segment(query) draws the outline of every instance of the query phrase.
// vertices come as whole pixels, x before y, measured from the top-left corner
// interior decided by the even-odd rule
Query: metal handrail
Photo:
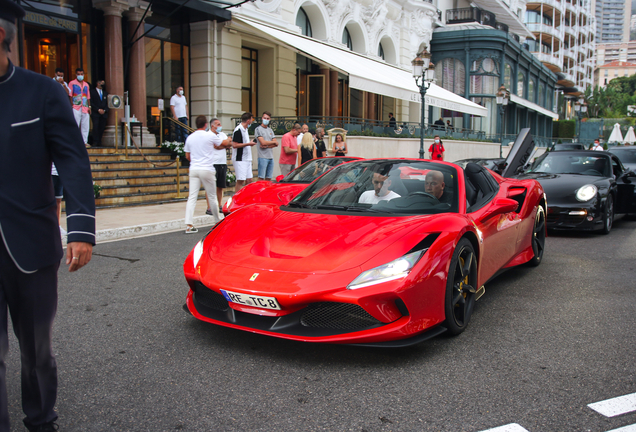
[[[164,142],[163,141],[163,119],[169,120],[169,121],[174,123],[177,126],[184,128],[188,133],[192,133],[196,130],[191,127],[183,123],[178,120],[171,117],[165,117],[161,115],[160,118],[160,143]]]
[[[328,130],[334,128],[346,129],[352,137],[357,133],[373,132],[385,136],[420,137],[420,122],[397,122],[395,127],[390,127],[388,120],[381,120],[336,116],[301,116],[299,117],[271,117],[270,126],[274,132],[282,134],[289,131],[295,123],[307,124],[312,131],[319,127]],[[424,126],[424,137],[446,134],[448,138],[455,137],[459,139],[485,139],[485,132],[457,127],[448,128],[441,125],[430,124]],[[261,118],[256,118],[247,131],[253,135],[255,129],[261,122]],[[238,125],[241,118],[230,118],[234,125]]]

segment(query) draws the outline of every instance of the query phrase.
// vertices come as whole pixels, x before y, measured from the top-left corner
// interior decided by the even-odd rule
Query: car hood
[[[341,271],[360,266],[413,230],[431,220],[436,216],[390,217],[366,216],[343,214],[321,214],[281,210],[277,205],[254,205],[245,208],[228,217],[215,229],[213,241],[209,243],[208,253],[211,260],[236,266],[275,271],[318,274]],[[405,253],[414,245],[405,245]],[[398,257],[387,256],[387,262]]]
[[[535,179],[541,184],[547,197],[548,206],[552,203],[561,202],[565,200],[569,201],[578,202],[575,197],[576,190],[583,186],[589,184],[594,184],[598,186],[608,180],[604,177],[580,175],[574,174],[557,174],[535,173],[530,173],[521,175],[515,178],[522,179]]]

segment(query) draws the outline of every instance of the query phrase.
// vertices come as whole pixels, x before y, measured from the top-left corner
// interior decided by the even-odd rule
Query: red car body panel
[[[195,267],[192,251],[184,263],[184,274],[191,289],[187,297],[187,308],[197,319],[224,326],[293,340],[334,343],[379,344],[389,341],[411,338],[439,326],[445,319],[445,293],[451,258],[458,242],[465,237],[471,240],[477,257],[478,288],[504,268],[528,262],[534,255],[531,242],[535,216],[539,205],[545,206],[543,190],[537,181],[508,179],[491,172],[499,187],[496,197],[475,212],[467,214],[464,186],[464,170],[457,168],[459,201],[459,212],[430,215],[400,216],[379,216],[366,213],[334,214],[291,210],[278,204],[247,206],[233,213],[215,227],[203,240],[203,253]],[[383,325],[364,330],[322,335],[292,334],[281,331],[240,323],[232,311],[242,312],[249,316],[283,320],[287,316],[300,312],[309,305],[330,302],[358,305]],[[228,318],[217,318],[201,313],[192,298],[198,283],[217,293],[224,290],[250,295],[275,297],[280,305],[280,311],[229,302]],[[430,234],[436,238],[406,277],[358,289],[346,289],[348,285],[364,271],[383,265],[403,256]],[[502,203],[510,204],[509,197],[523,204],[516,211],[500,213]],[[406,305],[407,313],[399,305]]]

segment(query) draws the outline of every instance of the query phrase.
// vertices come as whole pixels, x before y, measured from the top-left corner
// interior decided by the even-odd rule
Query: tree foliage
[[[619,118],[627,116],[627,105],[636,105],[636,74],[629,77],[622,77],[611,80],[605,88],[597,86],[593,88],[588,87],[585,92],[585,97],[588,104],[588,109],[587,116],[594,118]]]

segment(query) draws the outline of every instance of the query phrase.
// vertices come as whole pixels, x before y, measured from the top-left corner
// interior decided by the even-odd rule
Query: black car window
[[[622,162],[625,163],[636,163],[636,149],[612,149],[611,152],[612,153],[619,157]]]
[[[533,163],[528,172],[554,174],[575,174],[604,177],[609,177],[611,172],[610,165],[607,154],[589,155],[593,152],[549,152],[541,156]]]
[[[498,190],[498,184],[487,170],[483,167],[474,163],[468,163],[464,169],[466,191],[466,195],[468,206],[468,212],[472,212],[477,210],[482,207],[492,199],[496,194]]]
[[[624,169],[618,158],[614,157],[612,157],[612,170],[615,177],[618,178],[621,176],[624,171]]]

